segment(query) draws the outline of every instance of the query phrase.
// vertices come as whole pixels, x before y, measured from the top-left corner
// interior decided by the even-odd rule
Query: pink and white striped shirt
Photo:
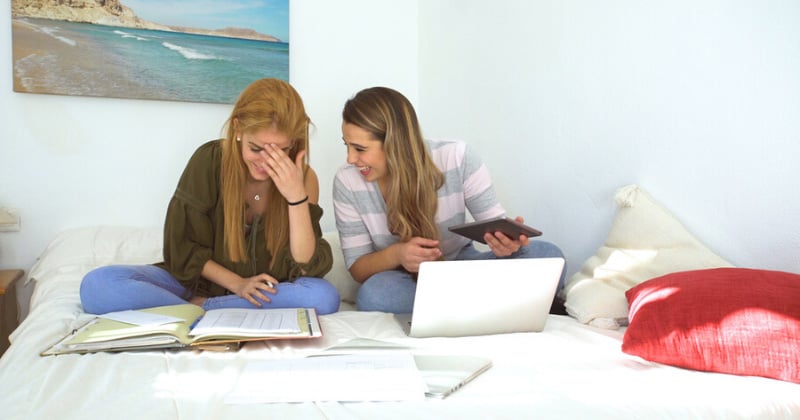
[[[467,210],[474,220],[482,220],[505,215],[505,211],[497,199],[487,167],[480,160],[462,141],[431,141],[425,141],[433,161],[445,176],[445,183],[438,191],[438,209],[435,219],[440,229],[440,247],[446,260],[454,259],[458,252],[471,241],[449,231],[448,227],[467,222]],[[381,250],[397,242],[398,238],[388,231],[386,205],[376,182],[366,182],[356,166],[346,165],[338,170],[334,180],[333,197],[335,217],[345,261],[348,268],[361,256]]]

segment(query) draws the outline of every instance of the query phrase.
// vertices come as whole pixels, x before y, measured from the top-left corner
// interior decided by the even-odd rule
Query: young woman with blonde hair
[[[334,286],[321,278],[332,267],[332,252],[328,243],[323,240],[319,222],[323,212],[317,203],[319,194],[318,178],[308,163],[308,134],[310,122],[299,94],[286,82],[275,79],[261,79],[248,86],[240,95],[227,121],[225,138],[208,142],[198,148],[188,162],[168,207],[164,229],[164,261],[153,265],[100,267],[88,273],[81,283],[81,300],[86,312],[97,313],[192,302],[208,309],[227,307],[273,308],[280,307],[315,307],[320,314],[336,312],[339,305],[339,295]]]
[[[422,262],[436,260],[551,257],[563,257],[563,253],[553,244],[542,241],[531,241],[526,237],[510,238],[498,232],[484,236],[491,251],[477,251],[468,239],[450,232],[447,227],[465,223],[467,210],[476,221],[505,215],[505,210],[498,201],[487,168],[462,141],[428,141],[423,138],[414,107],[400,92],[384,87],[374,87],[360,91],[345,103],[342,116],[342,137],[347,150],[347,164],[338,171],[334,180],[333,195],[336,221],[346,265],[354,279],[361,283],[357,298],[358,309],[400,313],[411,313],[416,287],[415,276]]]

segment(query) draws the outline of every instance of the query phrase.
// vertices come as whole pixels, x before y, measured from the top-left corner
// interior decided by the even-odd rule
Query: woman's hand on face
[[[275,185],[281,194],[285,197],[288,202],[294,202],[299,201],[307,196],[304,183],[303,164],[303,159],[305,150],[298,152],[294,162],[291,159],[282,149],[273,144],[266,144],[260,153],[266,164],[266,170]]]
[[[528,237],[524,235],[520,235],[519,238],[513,239],[500,232],[488,232],[484,234],[484,239],[491,250],[497,257],[506,257],[516,252],[523,246],[529,245],[530,241]],[[524,219],[518,216],[514,219],[520,223],[524,223]]]
[[[264,292],[275,295],[277,291],[275,287],[279,282],[274,278],[266,274],[262,274],[247,278],[243,278],[238,287],[238,290],[233,290],[235,294],[247,300],[255,306],[261,307],[263,305],[256,299],[259,299],[265,302],[270,302],[271,300]]]
[[[399,249],[399,256],[402,267],[409,272],[413,273],[418,272],[420,263],[427,261],[433,261],[439,259],[442,255],[441,251],[438,247],[439,241],[420,237],[414,237],[407,242],[401,243]]]

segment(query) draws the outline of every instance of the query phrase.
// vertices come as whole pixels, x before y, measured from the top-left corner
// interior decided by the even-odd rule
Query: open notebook
[[[180,349],[185,348],[213,350],[230,350],[238,348],[240,342],[273,339],[321,337],[322,333],[315,308],[257,309],[227,308],[204,311],[198,306],[190,304],[178,304],[102,315],[89,320],[86,324],[70,333],[40,355],[44,356],[73,353],[107,352],[162,349]]]

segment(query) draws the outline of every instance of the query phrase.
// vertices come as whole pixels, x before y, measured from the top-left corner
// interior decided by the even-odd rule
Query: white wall
[[[318,128],[312,139],[312,162],[320,176],[325,229],[334,229],[329,190],[334,170],[345,161],[338,128],[342,103],[360,88],[383,84],[401,90],[416,104],[427,136],[463,137],[482,152],[509,212],[522,215],[566,251],[573,271],[603,241],[614,212],[611,196],[620,185],[640,183],[713,249],[736,264],[800,272],[800,184],[796,156],[800,156],[800,3],[791,0],[758,2],[621,0],[602,2],[571,0],[499,0],[491,3],[472,0],[356,0],[328,1],[292,0],[291,5],[291,77]],[[218,135],[230,107],[218,105],[20,94],[12,92],[11,39],[4,35],[0,47],[0,205],[19,208],[23,230],[0,234],[0,268],[29,268],[51,238],[63,228],[97,224],[160,225],[169,198],[185,161],[197,145]],[[0,12],[0,32],[11,34],[9,14]],[[2,0],[0,10],[10,10],[10,0]]]
[[[487,161],[502,199],[510,213],[522,216],[565,250],[572,272],[603,242],[614,214],[613,193],[621,186],[637,182],[684,223],[702,242],[736,265],[800,272],[800,17],[800,1],[751,2],[716,0],[688,1],[618,0],[614,1],[556,0],[502,0],[491,2],[472,0],[420,1],[420,113],[427,136],[459,136],[478,148]]]
[[[378,85],[391,86],[403,91],[415,102],[418,95],[417,1],[397,0],[348,0],[326,1],[294,0],[290,2],[291,22],[290,31],[291,45],[290,80],[304,99],[307,111],[315,125],[311,141],[311,163],[320,177],[320,202],[325,212],[322,221],[322,230],[335,230],[331,193],[333,177],[337,169],[345,163],[346,153],[341,136],[341,112],[345,101],[361,89]]]

